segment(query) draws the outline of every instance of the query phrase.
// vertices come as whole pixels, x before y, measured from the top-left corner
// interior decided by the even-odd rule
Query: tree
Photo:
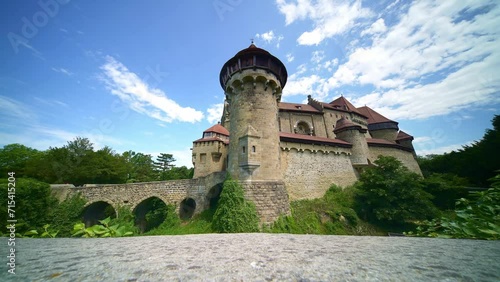
[[[155,175],[155,169],[154,162],[151,155],[147,154],[139,153],[132,151],[127,151],[122,154],[122,156],[125,160],[127,164],[127,182],[133,183],[134,182],[143,182],[152,181],[156,180]]]
[[[5,145],[0,151],[0,177],[7,177],[7,172],[15,172],[18,178],[27,176],[27,167],[30,161],[31,161],[38,157],[42,153],[35,149],[16,143],[17,144],[13,144]]]
[[[491,179],[492,183],[491,188],[485,191],[479,192],[473,192],[472,199],[461,198],[457,202],[454,218],[444,217],[423,222],[417,229],[416,235],[419,236],[453,238],[485,239],[492,239],[496,240],[500,239],[500,174]],[[414,234],[410,231],[410,235]]]
[[[423,187],[424,191],[430,193],[433,197],[432,201],[436,207],[442,210],[452,210],[455,208],[455,204],[458,199],[468,197],[468,190],[465,188],[467,184],[467,180],[453,174],[442,174],[434,173],[426,177],[423,181]]]
[[[259,223],[259,219],[257,215],[256,209],[253,203],[247,201],[244,197],[243,187],[236,181],[227,179],[224,183],[216,211],[213,218],[213,225],[214,229],[222,233],[230,233],[257,232],[259,229],[258,225]]]
[[[393,157],[387,156],[380,156],[374,163],[377,166],[367,168],[361,173],[359,182],[356,185],[359,191],[356,200],[360,214],[370,221],[375,221],[393,224],[402,224],[410,220],[431,218],[438,212],[431,201],[432,196],[423,190],[422,178],[417,174],[408,170],[401,162]]]
[[[448,173],[455,174],[461,177],[468,179],[471,185],[485,187],[489,187],[488,179],[492,178],[496,174],[496,170],[500,169],[500,158],[497,157],[500,155],[500,115],[495,115],[492,121],[493,129],[487,129],[482,139],[473,143],[472,145],[467,145],[457,151],[453,151],[442,155],[435,155],[424,157],[420,157],[417,159],[425,177],[434,173]]]
[[[49,221],[49,214],[50,208],[55,204],[55,199],[51,196],[51,192],[49,184],[31,179],[20,178],[16,178],[15,187],[15,195],[8,198],[8,186],[12,188],[7,179],[0,179],[0,203],[2,207],[0,210],[0,217],[4,219],[9,218],[7,211],[8,201],[15,201],[15,219],[17,219],[16,228],[16,233],[23,233],[29,230],[40,228]],[[2,225],[2,232],[5,232],[5,225]]]
[[[173,157],[173,154],[161,153],[157,158],[157,162],[154,162],[155,168],[155,169],[158,173],[158,179],[161,180],[166,180],[167,176],[167,172],[175,165],[171,164],[176,161]]]

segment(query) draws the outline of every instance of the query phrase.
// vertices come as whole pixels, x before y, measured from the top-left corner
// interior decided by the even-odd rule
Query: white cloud
[[[261,34],[257,33],[256,36],[257,38],[261,38],[263,40],[267,43],[269,43],[275,39],[275,36],[273,31],[271,30],[269,31]]]
[[[210,106],[207,110],[208,115],[207,116],[207,121],[212,124],[214,124],[219,121],[220,121],[221,117],[222,117],[224,104],[222,103],[218,103],[220,104],[215,104]]]
[[[286,56],[287,60],[287,62],[291,62],[296,58],[290,53],[289,52]]]
[[[30,108],[26,105],[18,101],[4,96],[0,96],[0,112],[5,116],[16,119],[18,121],[28,122],[33,119],[35,115]]]
[[[270,31],[263,33],[260,34],[258,33],[255,35],[257,39],[258,38],[262,39],[267,44],[269,44],[273,42],[276,42],[276,47],[278,48],[280,47],[280,43],[284,38],[284,36],[280,35],[277,36],[275,35],[273,30],[270,30]]]
[[[70,76],[74,74],[75,73],[73,73],[68,70],[64,68],[56,68],[52,67],[52,69],[53,71],[62,73],[68,76]]]
[[[439,147],[431,146],[424,146],[423,148],[419,148],[415,145],[416,154],[422,156],[434,154],[441,154],[448,153],[452,151],[456,151],[467,145],[470,145],[474,142],[470,141],[472,142],[467,142],[464,144],[453,144]]]
[[[324,80],[317,75],[313,75],[301,77],[297,77],[293,75],[288,78],[287,84],[283,91],[283,95],[284,97],[296,95],[312,95],[316,96],[319,94],[315,90],[315,86],[322,83]]]
[[[385,24],[384,19],[380,18],[375,22],[367,29],[361,32],[361,36],[365,35],[366,34],[374,34],[386,32],[387,28]]]
[[[377,20],[365,33],[372,36],[371,41],[354,41],[352,50],[344,63],[335,67],[339,61],[325,60],[317,70],[326,69],[333,74],[329,77],[318,77],[296,72],[285,90],[294,95],[311,93],[323,97],[346,86],[366,86],[375,88],[373,92],[362,96],[354,96],[353,103],[358,106],[367,105],[393,119],[423,119],[428,117],[447,114],[469,108],[500,102],[500,76],[495,75],[500,64],[500,29],[500,5],[489,5],[491,1],[457,1],[447,2],[427,0],[412,2],[406,12],[398,16],[400,20],[391,26],[386,26],[382,19]],[[287,24],[302,18],[308,18],[322,2],[298,1],[307,12],[294,11],[296,4],[288,4]],[[276,1],[284,5],[284,1]],[[298,88],[292,90],[290,86]],[[306,93],[299,93],[302,89]]]
[[[324,51],[318,50],[320,51],[313,51],[312,54],[311,61],[316,64],[318,64],[325,58]]]
[[[319,0],[315,1],[311,0],[300,0],[294,1],[278,0],[276,1],[279,11],[286,16],[286,24],[288,25],[297,20],[302,20],[309,19],[313,21],[314,25],[314,29],[302,33],[296,41],[301,45],[317,45],[324,40],[333,36],[350,30],[355,24],[357,19],[369,17],[372,13],[369,9],[361,7],[361,0]]]
[[[107,56],[105,64],[100,67],[105,76],[104,80],[112,94],[117,96],[133,110],[139,113],[144,114],[158,120],[169,123],[174,121],[189,122],[197,122],[203,120],[203,113],[190,107],[182,107],[176,102],[168,98],[162,90],[156,88],[152,88],[138,77],[135,73],[129,71],[126,66],[116,60],[112,56]]]

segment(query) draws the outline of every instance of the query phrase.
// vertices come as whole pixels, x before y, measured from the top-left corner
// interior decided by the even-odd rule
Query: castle
[[[322,197],[332,183],[344,187],[354,183],[358,178],[360,170],[371,165],[379,155],[392,156],[398,159],[411,170],[421,174],[412,144],[413,137],[399,129],[398,122],[388,119],[367,106],[357,108],[342,96],[329,103],[318,101],[308,96],[308,104],[285,103],[281,101],[281,93],[287,82],[287,70],[282,62],[265,50],[257,47],[253,43],[247,48],[242,50],[224,64],[220,73],[220,83],[225,93],[224,111],[220,122],[204,131],[201,138],[193,142],[192,159],[194,166],[194,178],[207,176],[216,172],[226,171],[243,185],[246,197],[254,202],[263,222],[273,222],[280,214],[289,213],[289,201]]]

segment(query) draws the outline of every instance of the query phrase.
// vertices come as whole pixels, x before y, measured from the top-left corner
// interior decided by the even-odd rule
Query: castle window
[[[254,146],[252,146],[252,152],[255,153],[256,151],[256,147]]]
[[[200,156],[200,163],[204,164],[205,162],[206,164],[206,155],[205,153],[201,153]]]
[[[294,129],[295,133],[298,134],[308,135],[312,135],[312,129],[310,125],[306,122],[305,121],[301,121],[297,123]]]
[[[242,148],[242,153],[245,153],[246,149],[244,145]]]

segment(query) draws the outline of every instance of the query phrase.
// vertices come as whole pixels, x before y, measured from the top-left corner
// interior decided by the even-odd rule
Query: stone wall
[[[258,214],[262,223],[272,223],[281,215],[289,215],[290,213],[289,198],[284,183],[280,181],[244,181],[240,183],[243,187],[246,199],[252,201],[255,205]]]
[[[394,157],[401,161],[408,169],[421,175],[422,173],[416,160],[414,156],[413,152],[410,152],[395,148],[371,146],[369,144],[369,159],[372,164],[380,155],[381,155]]]
[[[281,158],[282,175],[290,200],[321,198],[332,184],[344,187],[353,184],[357,179],[356,173],[351,163],[349,149],[336,147],[285,142],[281,142],[282,151]]]
[[[123,184],[105,185],[93,184],[75,188],[54,186],[52,189],[55,196],[62,200],[69,196],[79,193],[87,200],[87,206],[93,203],[101,201],[107,202],[116,209],[120,206],[129,206],[132,210],[145,200],[152,197],[157,197],[167,204],[172,204],[176,206],[177,213],[182,200],[189,198],[195,199],[196,205],[195,214],[200,212],[208,208],[211,192],[210,190],[225,180],[225,172],[219,172],[201,178],[152,182]]]
[[[193,143],[192,160],[195,167],[193,178],[203,177],[215,172],[225,171],[227,164],[227,156],[228,146],[222,141],[202,141]]]

